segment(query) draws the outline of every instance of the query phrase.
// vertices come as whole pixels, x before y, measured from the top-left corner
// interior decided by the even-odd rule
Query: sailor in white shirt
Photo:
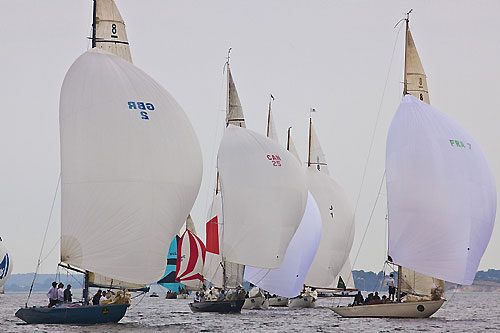
[[[57,283],[53,281],[52,286],[46,294],[49,301],[48,307],[51,307],[57,304],[58,298]]]

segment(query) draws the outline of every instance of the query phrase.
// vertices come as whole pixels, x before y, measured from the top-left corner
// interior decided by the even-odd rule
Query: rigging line
[[[59,244],[60,240],[60,237],[55,243],[51,249],[47,254],[40,262],[41,265],[46,259],[47,259],[57,246]]]
[[[61,180],[61,174],[60,172],[58,179],[57,185],[55,191],[51,207],[45,230],[41,248],[40,251],[34,276],[32,281],[27,299],[25,305],[26,308],[32,292],[32,291],[41,262],[41,258],[43,251],[44,244],[45,242],[53,212]]]
[[[371,212],[369,219],[362,238],[361,242],[354,260],[352,266],[354,267],[358,258],[361,248],[372,220],[373,215],[379,199],[381,191],[385,178],[385,171],[382,178],[382,179],[380,183],[378,194],[376,198],[373,206]]]
[[[362,176],[361,184],[359,190],[356,201],[353,218],[352,217],[350,232],[351,232],[354,224],[354,220],[357,212],[362,191],[366,176],[367,169],[371,155],[373,147],[374,140],[379,120],[383,102],[387,88],[387,86],[391,70],[391,65],[393,62],[394,56],[402,25],[401,24],[396,36],[395,40],[387,74],[378,110],[375,123],[373,130],[369,147],[368,155],[366,160]],[[354,262],[351,266],[354,267]],[[362,244],[361,242],[360,248]],[[385,170],[384,175],[385,177]],[[359,255],[359,249],[358,252]]]

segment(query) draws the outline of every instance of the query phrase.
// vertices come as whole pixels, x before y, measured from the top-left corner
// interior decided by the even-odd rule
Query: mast
[[[88,305],[89,287],[89,273],[87,270],[84,275],[84,280],[83,297],[83,301],[84,305]],[[94,1],[95,3],[95,0]]]
[[[404,67],[404,83],[403,96],[407,94],[408,94],[407,89],[408,82],[407,81],[407,47],[408,43],[409,23],[409,16],[412,11],[412,9],[410,9],[410,11],[406,13],[405,22],[405,41],[404,56],[405,60]]]
[[[93,13],[92,30],[92,48],[95,48],[96,46],[96,23],[97,25],[96,18],[96,0],[93,0]]]
[[[271,116],[271,106],[273,98],[273,96],[271,93],[268,107],[268,112],[267,127],[267,131],[266,136],[269,137],[270,128]]]
[[[226,104],[226,114],[228,114],[230,110],[230,64],[229,66],[230,58],[230,53],[232,48],[229,48],[227,55],[226,68],[227,66],[227,85]],[[226,128],[229,124],[229,120],[230,119],[226,118]]]
[[[309,136],[308,153],[308,167],[310,167],[311,163],[311,148],[312,128],[312,117],[310,117],[309,132]]]
[[[402,266],[400,265],[398,265],[398,272],[397,289],[397,297],[396,295],[397,302],[400,302],[401,300],[401,284],[402,278],[401,280],[402,270]]]

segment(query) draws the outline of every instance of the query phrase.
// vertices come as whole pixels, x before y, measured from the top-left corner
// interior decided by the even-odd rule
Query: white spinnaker
[[[6,281],[7,281],[11,274],[13,265],[12,260],[10,253],[8,253],[7,249],[3,243],[4,242],[0,241],[0,287],[3,287]]]
[[[222,201],[220,191],[214,198],[207,214],[207,223],[217,223],[217,228],[218,244],[216,252],[219,253],[210,252],[209,243],[208,226],[206,229],[206,240],[205,244],[207,248],[205,263],[203,269],[203,277],[217,287],[222,288],[223,284],[223,273],[221,252],[222,238],[222,217],[221,208],[222,210],[221,202]],[[217,220],[213,219],[217,218]]]
[[[310,157],[311,167],[313,167],[319,171],[323,172],[329,175],[329,171],[325,155],[322,149],[318,138],[313,126],[311,124],[311,138]]]
[[[272,269],[280,267],[287,247],[301,221],[307,201],[307,188],[303,169],[294,156],[273,141],[253,131],[235,126],[228,126],[222,139],[218,154],[218,167],[221,185],[224,229],[223,246],[223,255],[227,261],[255,267]]]
[[[427,103],[430,103],[429,98],[426,76],[411,33],[408,27],[406,35],[405,71],[406,87],[408,93]]]
[[[389,220],[389,254],[395,263],[429,276],[460,284],[471,284],[482,256],[488,244],[494,224],[497,203],[495,183],[490,167],[484,154],[475,140],[455,121],[431,106],[410,95],[405,95],[392,121],[387,138],[386,157],[386,168]]]
[[[342,278],[346,288],[350,289],[354,289],[355,285],[353,276],[352,271],[352,267],[349,259],[348,257],[342,268],[339,274],[335,280],[337,284],[338,283],[340,278]]]
[[[61,261],[111,278],[134,283],[153,283],[162,277],[165,269],[165,255],[168,251],[170,243],[188,215],[199,190],[202,171],[202,159],[199,144],[191,124],[182,109],[168,92],[141,70],[118,57],[93,48],[78,58],[68,71],[63,84],[60,101],[60,118],[62,185]]]
[[[245,279],[270,293],[286,297],[294,297],[299,295],[302,289],[308,271],[317,251],[321,237],[321,216],[317,205],[312,195],[309,192],[306,208],[301,222],[288,247],[281,267],[273,270],[255,268],[247,266],[245,270]]]
[[[239,127],[246,127],[244,116],[241,104],[234,81],[232,75],[229,64],[227,64],[227,79],[228,83],[227,94],[227,100],[226,121],[226,125],[233,125]]]
[[[307,169],[307,174],[309,190],[318,204],[322,220],[322,234],[320,244],[316,255],[307,275],[305,284],[309,286],[323,288],[333,288],[337,287],[337,282],[335,279],[348,258],[351,249],[354,236],[354,210],[343,188],[332,179],[324,172],[318,171],[314,165]]]
[[[115,0],[96,0],[96,48],[98,48],[114,54],[131,63],[132,63],[131,55],[127,36],[124,21],[114,1]]]

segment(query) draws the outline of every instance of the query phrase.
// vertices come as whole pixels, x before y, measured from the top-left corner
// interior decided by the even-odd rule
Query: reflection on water
[[[193,300],[168,300],[164,298],[139,297],[133,300],[133,304],[119,324],[88,326],[84,327],[61,325],[26,325],[14,316],[15,311],[26,301],[26,294],[8,293],[0,296],[0,331],[17,332],[49,331],[54,332],[137,332],[162,330],[176,332],[180,331],[189,332],[242,332],[262,331],[289,332],[334,331],[357,332],[426,331],[475,332],[500,330],[500,306],[498,301],[500,293],[456,293],[447,295],[449,301],[430,319],[384,319],[340,318],[328,308],[348,302],[348,299],[328,298],[318,298],[317,308],[308,309],[271,308],[267,310],[242,310],[242,314],[191,313],[187,304]],[[46,304],[46,299],[44,294],[33,294],[30,304]]]

